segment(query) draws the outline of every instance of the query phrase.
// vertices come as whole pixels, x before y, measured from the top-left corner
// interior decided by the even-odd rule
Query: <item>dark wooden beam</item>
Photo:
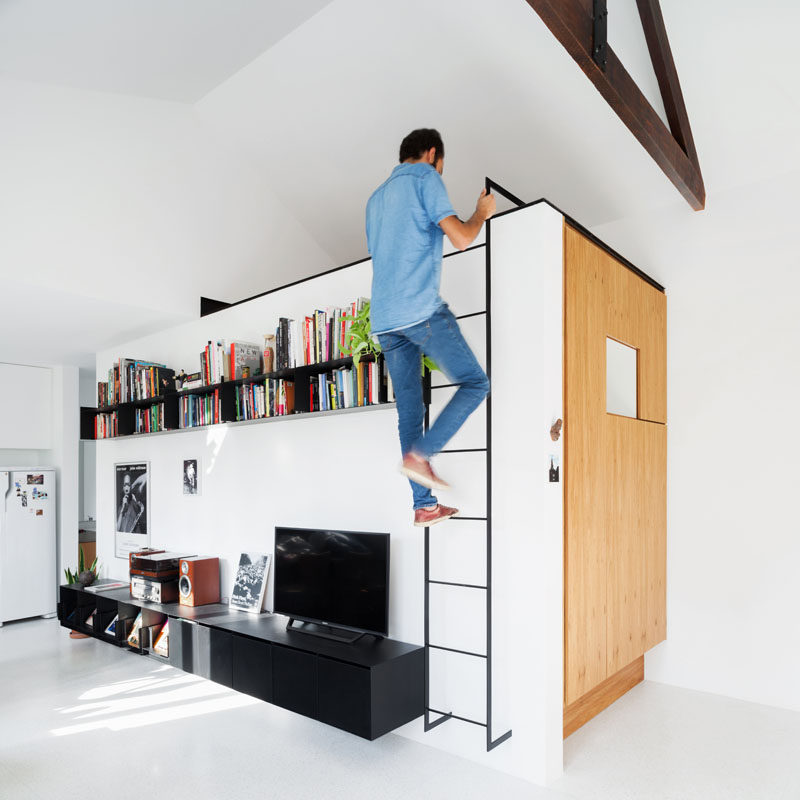
[[[607,62],[604,72],[592,59],[593,19],[585,0],[526,0],[572,57],[616,113],[694,209],[699,210],[705,206],[705,189],[699,168],[690,158],[625,69],[611,47],[607,47]]]
[[[699,172],[699,163],[694,143],[689,120],[660,7],[659,0],[636,0],[651,59],[658,82],[672,134]]]

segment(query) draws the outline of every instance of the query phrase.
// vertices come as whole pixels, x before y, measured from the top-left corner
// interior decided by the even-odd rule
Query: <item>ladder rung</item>
[[[448,719],[456,719],[465,722],[483,727],[486,727],[486,723],[477,721],[456,715],[449,712],[443,712],[432,708],[428,708],[425,710],[429,713],[439,714]]]
[[[483,590],[487,590],[488,586],[452,582],[435,580],[429,579],[428,583],[440,585],[468,588]]]
[[[467,314],[455,316],[457,320],[466,319],[472,317],[481,315],[485,315],[487,313],[485,310],[483,311],[474,312]]]
[[[442,454],[459,453],[482,452],[487,452],[487,448],[465,448],[463,449],[448,449],[439,451],[438,455]]]
[[[488,657],[485,655],[461,650],[432,644],[428,644],[427,647],[431,648],[465,655],[473,657],[486,659]]]
[[[457,386],[460,384],[442,384],[440,385],[431,385],[431,390],[435,389],[452,388]]]
[[[457,516],[449,517],[449,519],[454,521],[459,520],[486,521],[487,521],[487,517],[475,517]]]

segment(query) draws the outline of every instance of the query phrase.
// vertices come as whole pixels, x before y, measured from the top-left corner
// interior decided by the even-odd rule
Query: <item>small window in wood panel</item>
[[[607,389],[607,413],[637,418],[637,350],[607,337],[606,385]]]

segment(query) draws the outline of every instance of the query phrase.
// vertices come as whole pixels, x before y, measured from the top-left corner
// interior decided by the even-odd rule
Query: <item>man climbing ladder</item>
[[[423,528],[455,515],[459,510],[439,503],[432,491],[450,488],[433,470],[429,460],[440,451],[482,401],[489,390],[489,380],[462,335],[456,319],[439,295],[444,234],[458,250],[464,250],[475,240],[483,225],[495,212],[495,198],[482,190],[473,215],[464,223],[455,214],[442,179],[444,148],[440,134],[434,129],[417,129],[405,137],[400,147],[399,164],[369,199],[366,212],[367,241],[373,264],[372,294],[370,311],[372,332],[378,336],[395,389],[402,460],[401,471],[411,482],[415,525]],[[458,389],[426,434],[423,429],[424,411],[421,380],[421,360],[424,352]]]

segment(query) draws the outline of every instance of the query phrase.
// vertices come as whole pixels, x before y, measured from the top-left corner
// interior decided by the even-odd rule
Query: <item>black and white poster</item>
[[[188,459],[183,461],[183,495],[199,495],[199,466],[198,459]]]
[[[148,491],[149,465],[146,461],[136,463],[115,464],[115,557],[125,558],[131,552],[148,546],[150,541]]]
[[[251,553],[241,553],[231,592],[230,603],[230,608],[260,614],[266,587],[270,559],[270,555]]]

